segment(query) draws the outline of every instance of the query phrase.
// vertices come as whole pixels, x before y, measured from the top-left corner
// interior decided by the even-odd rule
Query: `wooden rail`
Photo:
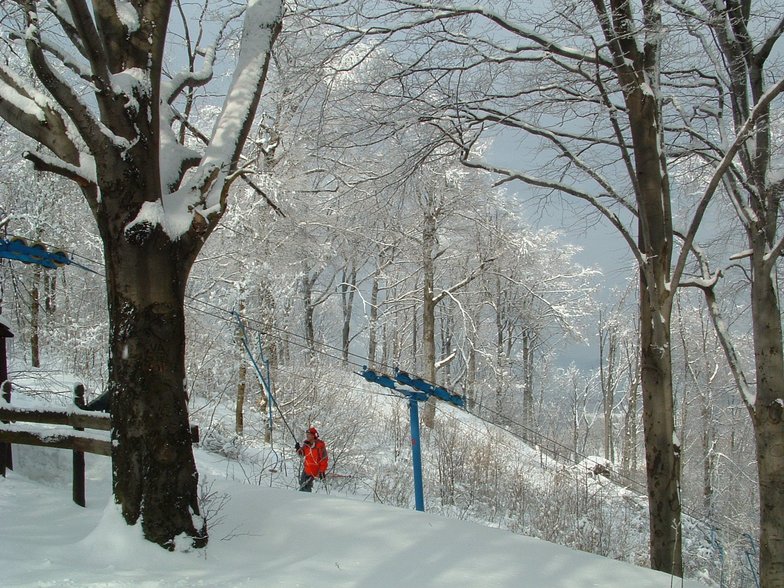
[[[67,408],[37,407],[25,407],[15,406],[10,403],[10,382],[6,381],[3,386],[3,393],[0,399],[0,475],[5,476],[5,469],[13,469],[11,450],[12,444],[20,444],[73,450],[73,500],[81,506],[85,506],[85,475],[84,452],[111,457],[112,443],[107,432],[111,430],[111,418],[109,412],[97,412],[84,410],[84,387],[80,383],[74,387],[74,406]],[[194,424],[191,428],[192,443],[199,443],[199,429]]]
[[[84,387],[80,384],[74,387],[74,407],[60,409],[50,408],[21,407],[10,404],[10,391],[4,388],[3,398],[0,402],[0,475],[5,476],[5,468],[12,469],[11,444],[19,444],[67,449],[73,450],[73,500],[81,506],[85,506],[85,475],[84,452],[107,456],[111,455],[111,441],[106,434],[99,433],[111,430],[110,414],[84,411]],[[31,426],[30,422],[34,425],[56,425],[54,426]]]

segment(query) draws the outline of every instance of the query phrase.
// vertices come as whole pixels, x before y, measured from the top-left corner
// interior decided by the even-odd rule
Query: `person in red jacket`
[[[299,491],[312,492],[313,483],[315,478],[324,479],[328,464],[328,455],[325,442],[319,438],[318,430],[314,427],[310,427],[306,432],[306,438],[302,445],[298,442],[295,443],[295,449],[299,455],[303,457],[303,467],[300,479]]]

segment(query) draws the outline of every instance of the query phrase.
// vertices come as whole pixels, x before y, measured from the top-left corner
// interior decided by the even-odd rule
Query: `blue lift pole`
[[[420,443],[420,432],[418,410],[418,401],[413,397],[409,397],[410,423],[412,450],[412,461],[414,481],[415,505],[415,509],[424,513],[424,499],[422,475],[421,450]]]
[[[409,400],[411,440],[412,444],[412,463],[414,480],[415,502],[416,511],[424,511],[424,500],[421,455],[420,432],[418,410],[418,402],[427,401],[432,395],[461,408],[465,406],[462,397],[451,393],[445,389],[398,370],[395,377],[373,371],[363,365],[363,371],[359,373],[366,380],[394,390],[405,396]]]

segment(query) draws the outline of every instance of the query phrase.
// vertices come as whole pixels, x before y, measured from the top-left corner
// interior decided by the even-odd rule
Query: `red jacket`
[[[304,457],[303,469],[306,474],[313,477],[317,477],[321,474],[326,472],[328,465],[328,455],[325,443],[322,440],[317,438],[311,446],[306,440],[297,452]]]

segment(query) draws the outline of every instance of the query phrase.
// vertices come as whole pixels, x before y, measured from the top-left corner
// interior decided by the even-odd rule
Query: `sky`
[[[703,585],[658,572],[470,522],[443,518],[437,515],[383,505],[328,491],[329,485],[318,484],[313,494],[238,482],[227,478],[227,459],[196,447],[195,453],[202,482],[214,498],[209,507],[210,541],[205,550],[168,552],[142,539],[140,527],[127,527],[110,496],[110,459],[86,454],[88,475],[86,509],[71,502],[69,451],[16,446],[15,470],[0,478],[0,558],[3,586],[10,587],[224,587],[335,587],[566,588],[696,588]]]

